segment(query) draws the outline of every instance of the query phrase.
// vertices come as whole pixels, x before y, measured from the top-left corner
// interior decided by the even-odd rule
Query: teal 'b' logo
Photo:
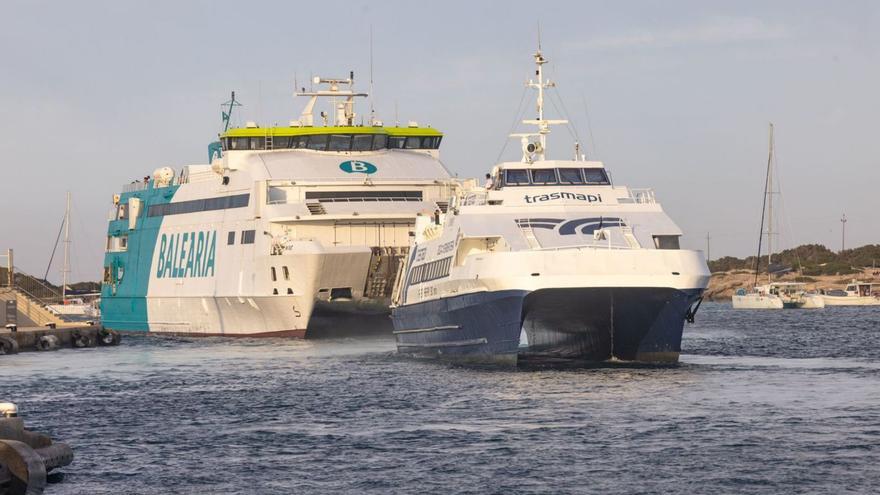
[[[372,174],[377,171],[377,167],[370,163],[363,161],[359,161],[353,160],[342,162],[339,166],[339,168],[347,173],[357,173]]]

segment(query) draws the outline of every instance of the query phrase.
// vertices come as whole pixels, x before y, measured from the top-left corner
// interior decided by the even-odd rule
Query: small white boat
[[[843,290],[827,290],[822,292],[821,296],[825,305],[832,306],[867,306],[880,305],[880,284],[876,284],[854,280]]]
[[[732,297],[732,304],[735,309],[781,309],[785,306],[782,298],[778,295],[770,293],[766,286],[760,286],[748,291],[744,288],[738,289]]]
[[[773,282],[765,285],[756,287],[750,291],[739,289],[733,296],[734,307],[738,309],[813,309],[824,308],[825,304],[821,296],[807,291],[805,284],[796,282]]]

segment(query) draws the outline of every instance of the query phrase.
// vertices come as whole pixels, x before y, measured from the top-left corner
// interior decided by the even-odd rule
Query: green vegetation
[[[796,271],[801,267],[803,276],[838,275],[843,275],[855,273],[866,267],[871,267],[874,262],[880,263],[880,244],[868,245],[835,253],[824,246],[819,244],[808,244],[774,254],[774,268],[778,265]],[[712,272],[727,272],[733,270],[753,270],[755,265],[755,255],[743,259],[727,256],[709,262],[709,267]],[[762,273],[767,271],[767,256],[762,256],[760,266]]]

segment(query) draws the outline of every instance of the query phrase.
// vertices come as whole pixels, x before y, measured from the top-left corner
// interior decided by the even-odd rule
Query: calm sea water
[[[397,358],[389,339],[323,341],[127,338],[120,347],[0,357],[0,398],[17,402],[28,425],[73,445],[76,458],[62,483],[49,486],[49,494],[266,493],[878,493],[880,483],[880,308],[829,308],[812,311],[735,311],[722,304],[705,304],[694,325],[686,326],[681,365],[666,368],[621,366],[563,371],[479,370]]]

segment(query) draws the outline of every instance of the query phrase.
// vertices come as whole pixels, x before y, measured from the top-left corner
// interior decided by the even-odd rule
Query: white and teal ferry
[[[322,322],[336,327],[344,320],[362,322],[365,315],[373,315],[390,327],[387,315],[394,279],[407,252],[416,217],[444,212],[458,185],[441,162],[438,149],[443,136],[438,130],[411,122],[405,126],[384,126],[372,117],[360,124],[354,110],[354,98],[368,96],[353,91],[353,75],[347,79],[314,79],[320,89],[296,94],[309,98],[300,118],[287,126],[261,127],[251,122],[240,128],[227,128],[210,149],[210,164],[187,165],[176,171],[168,167],[158,168],[148,181],[131,184],[113,198],[114,207],[108,226],[101,303],[103,326],[115,330],[194,335],[302,336]],[[331,112],[321,112],[316,126],[314,111],[319,98],[331,101]],[[235,102],[234,95],[224,116],[227,125]]]

